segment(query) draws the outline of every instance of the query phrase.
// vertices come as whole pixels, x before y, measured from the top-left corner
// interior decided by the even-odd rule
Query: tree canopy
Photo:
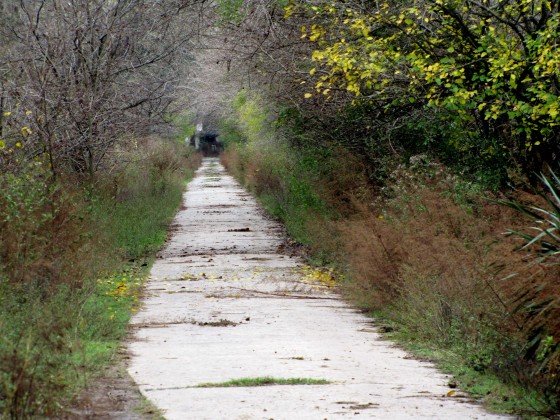
[[[513,157],[548,163],[556,158],[560,136],[559,94],[560,58],[558,49],[559,1],[506,0],[413,0],[409,1],[361,2],[292,2],[286,9],[286,17],[306,16],[309,23],[301,27],[303,37],[316,46],[311,56],[315,66],[309,71],[314,77],[314,91],[306,92],[306,97],[322,95],[328,98],[337,89],[344,89],[355,95],[355,101],[373,102],[389,113],[397,107],[434,107],[444,116],[455,121],[462,132],[454,137],[460,147],[461,138],[474,135],[498,139],[500,144],[482,152],[490,154],[511,153]]]

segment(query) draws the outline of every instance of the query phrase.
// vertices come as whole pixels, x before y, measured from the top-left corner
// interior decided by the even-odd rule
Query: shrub
[[[512,208],[528,217],[534,223],[529,229],[519,230],[509,230],[509,234],[523,238],[524,244],[520,249],[530,251],[529,265],[533,268],[531,277],[522,282],[515,295],[515,312],[521,314],[524,320],[524,328],[527,338],[524,357],[531,365],[530,381],[544,392],[552,406],[560,411],[560,401],[557,397],[560,393],[560,287],[558,283],[560,276],[560,178],[551,169],[549,177],[541,173],[540,178],[547,192],[540,192],[541,204],[526,204],[516,201],[501,201],[500,203]]]
[[[136,259],[156,251],[166,239],[166,224],[170,220],[162,220],[163,215],[172,216],[181,200],[186,178],[191,176],[200,161],[200,156],[182,142],[170,140],[145,139],[144,144],[119,151],[115,156],[116,165],[111,172],[101,177],[91,191],[92,207],[92,214],[98,223],[105,226],[105,232],[124,258]]]
[[[88,256],[101,239],[97,236],[88,221],[87,210],[84,201],[78,196],[81,192],[71,177],[61,180],[53,179],[40,160],[24,166],[19,172],[0,174],[0,256],[0,269],[12,285],[25,284],[31,287],[33,282],[45,291],[59,284],[64,284],[79,287],[83,278],[91,277],[98,267],[96,263],[105,254],[100,251],[99,258],[95,260]]]

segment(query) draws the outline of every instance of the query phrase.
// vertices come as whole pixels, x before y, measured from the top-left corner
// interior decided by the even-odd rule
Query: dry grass
[[[491,369],[510,382],[519,383],[540,390],[553,407],[559,402],[553,396],[558,390],[560,318],[560,288],[558,283],[560,268],[556,261],[547,265],[531,263],[533,253],[519,251],[520,242],[503,235],[509,229],[526,230],[527,222],[516,212],[480,197],[472,206],[459,205],[449,194],[449,181],[442,178],[425,179],[421,176],[400,186],[398,192],[389,199],[376,201],[376,208],[363,206],[352,219],[336,223],[346,252],[344,257],[351,279],[346,285],[348,294],[363,307],[372,310],[381,310],[416,337],[460,352],[470,367],[480,371]],[[520,193],[521,199],[536,201],[535,197]]]
[[[239,180],[242,181],[246,178],[244,177],[245,171],[245,166],[236,148],[230,147],[225,150],[220,156],[221,162],[228,171]]]
[[[441,191],[425,189],[413,195],[399,197],[383,209],[373,210],[363,207],[358,215],[351,220],[339,223],[347,244],[347,255],[356,283],[365,288],[378,288],[380,292],[379,305],[383,306],[402,294],[402,289],[411,273],[428,278],[452,277],[465,279],[463,287],[469,287],[466,279],[483,277],[493,262],[491,249],[499,234],[500,228],[495,221],[471,215],[449,198],[443,196]]]

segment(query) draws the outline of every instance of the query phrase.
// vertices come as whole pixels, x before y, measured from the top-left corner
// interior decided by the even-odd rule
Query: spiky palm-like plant
[[[526,242],[522,248],[523,249],[529,248],[533,245],[537,245],[541,248],[537,250],[539,261],[543,262],[554,256],[560,255],[560,177],[552,171],[550,178],[542,174],[539,177],[548,190],[550,194],[540,194],[547,202],[549,208],[543,208],[535,206],[529,206],[515,202],[500,201],[500,203],[523,213],[534,220],[536,224],[530,228],[533,233],[528,233],[510,230],[507,233],[522,237]]]
[[[546,206],[527,205],[509,201],[500,201],[500,204],[508,206],[528,216],[534,222],[527,232],[508,230],[508,234],[523,238],[525,242],[521,249],[530,250],[536,255],[531,264],[538,264],[545,270],[551,270],[543,282],[526,281],[519,290],[513,305],[513,312],[522,312],[526,320],[525,329],[527,336],[524,358],[533,362],[532,376],[534,384],[543,390],[552,410],[557,413],[560,409],[560,297],[558,293],[560,279],[553,277],[560,264],[560,178],[552,169],[549,176],[541,174],[540,179],[548,191],[538,193],[546,202]]]

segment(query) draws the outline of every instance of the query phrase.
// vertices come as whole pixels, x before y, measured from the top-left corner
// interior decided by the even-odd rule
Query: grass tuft
[[[323,379],[301,378],[277,378],[269,376],[264,377],[246,378],[234,379],[229,381],[218,383],[203,383],[196,386],[196,388],[209,388],[232,387],[253,387],[277,385],[323,385],[330,384],[331,382]]]

